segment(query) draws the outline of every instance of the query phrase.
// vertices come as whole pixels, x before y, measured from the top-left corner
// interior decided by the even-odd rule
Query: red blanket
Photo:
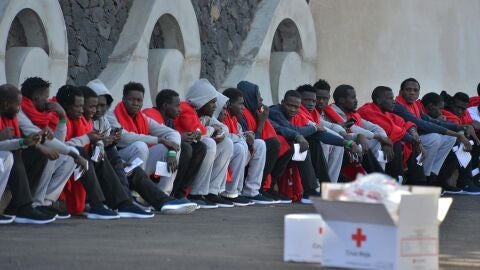
[[[480,96],[473,96],[475,97],[470,97],[469,107],[478,106],[480,105]]]
[[[154,120],[158,123],[160,124],[164,124],[165,122],[161,114],[157,109],[153,108],[147,108],[143,110],[142,113]]]
[[[405,106],[406,109],[413,114],[418,118],[420,118],[421,109],[419,107],[417,102],[415,102],[412,104],[408,104],[406,100],[402,97],[401,96],[397,96],[396,99],[397,102],[404,106]]]
[[[330,105],[326,107],[325,106],[324,112],[326,115],[333,123],[340,124],[346,121],[347,120],[343,119]],[[355,121],[355,125],[356,125],[360,127],[362,126],[362,119],[360,115],[356,112],[352,112],[347,114],[346,113],[347,119],[354,119]]]
[[[447,110],[443,109],[442,111],[442,115],[445,117],[447,121],[453,122],[457,124],[464,125],[469,125],[473,123],[473,119],[472,119],[468,110],[465,113],[462,117],[459,117],[453,113]]]
[[[195,109],[192,105],[187,102],[181,102],[180,107],[180,113],[176,120],[175,118],[174,124],[175,128],[181,133],[186,132],[195,132],[198,128],[203,135],[207,134],[207,130],[205,126],[201,122],[197,113]]]
[[[18,120],[16,116],[12,119],[10,119],[5,117],[1,117],[0,120],[0,130],[9,127],[13,128],[14,134],[14,135],[16,138],[20,138],[21,136]]]
[[[232,115],[227,111],[226,115],[225,116],[224,123],[228,128],[230,133],[234,134],[238,134],[239,133],[238,126],[238,121],[236,116]]]
[[[136,114],[134,118],[130,117],[122,101],[116,105],[114,112],[121,126],[126,130],[130,132],[135,132],[133,133],[148,135],[149,133],[149,126],[147,118],[140,112]]]
[[[38,111],[33,103],[30,99],[26,97],[22,97],[22,101],[21,106],[22,110],[26,115],[32,122],[33,124],[42,129],[48,127],[53,130],[55,130],[58,123],[59,119],[57,114],[53,112],[42,112]]]

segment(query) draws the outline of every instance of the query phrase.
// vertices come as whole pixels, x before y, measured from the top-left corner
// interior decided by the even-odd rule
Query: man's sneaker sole
[[[267,201],[257,200],[251,199],[255,204],[266,205],[276,204],[276,202],[274,201]]]
[[[190,203],[192,204],[179,205],[182,207],[175,206],[177,207],[172,207],[166,206],[162,207],[161,212],[162,214],[179,215],[189,214],[193,212],[197,209],[198,205],[194,203]]]
[[[38,225],[51,223],[51,222],[55,221],[55,218],[50,219],[46,220],[36,220],[28,218],[16,217],[13,222],[21,224],[36,224]]]
[[[10,224],[14,222],[14,218],[11,218],[7,220],[0,220],[0,225]]]
[[[456,193],[452,193],[447,191],[444,192],[447,194],[453,194],[468,195],[480,195],[480,192],[472,192],[464,190],[460,191]]]
[[[71,218],[71,215],[69,214],[67,215],[57,215],[56,219],[59,220],[65,220]]]
[[[237,206],[242,207],[251,205],[250,201],[249,203],[243,203],[233,202],[234,206]]]
[[[292,200],[279,200],[278,199],[277,204],[291,204],[292,202]]]
[[[107,215],[103,215],[88,213],[83,214],[85,215],[87,219],[100,220],[111,220],[118,219],[121,217],[118,215],[114,216],[110,215],[106,216]]]
[[[308,199],[302,198],[300,202],[303,204],[313,204],[312,200]]]
[[[153,218],[154,216],[153,212],[152,214],[151,212],[149,215],[133,213],[129,212],[117,212],[121,219],[122,218],[129,218],[144,219]]]

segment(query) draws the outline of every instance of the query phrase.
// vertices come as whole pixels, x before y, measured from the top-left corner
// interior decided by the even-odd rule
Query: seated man
[[[387,161],[385,172],[392,177],[397,179],[401,183],[404,176],[404,169],[410,172],[408,181],[411,183],[415,182],[422,183],[418,179],[424,178],[423,169],[419,170],[413,167],[418,166],[415,159],[421,152],[423,157],[425,156],[424,149],[420,143],[420,139],[415,124],[405,121],[397,115],[393,114],[394,100],[394,95],[392,90],[385,86],[377,86],[372,93],[372,102],[364,105],[357,110],[358,114],[364,119],[380,126],[387,134],[389,138],[394,144],[393,153],[385,152]],[[412,163],[407,161],[413,159]]]
[[[200,79],[191,86],[186,95],[186,102],[181,102],[180,107],[180,114],[174,122],[175,126],[179,132],[194,132],[199,131],[201,134],[201,142],[207,146],[207,153],[191,186],[190,194],[188,198],[197,203],[202,208],[229,207],[233,207],[233,203],[220,197],[219,194],[225,190],[226,179],[229,162],[233,151],[233,142],[228,138],[226,138],[225,131],[220,125],[205,126],[200,118],[208,115],[212,115],[215,110],[218,93],[208,80],[204,79]]]
[[[12,199],[7,207],[5,211],[5,217],[2,217],[3,222],[8,223],[13,220],[17,223],[40,224],[50,223],[55,221],[55,214],[44,212],[32,206],[32,197],[30,189],[30,180],[23,162],[23,158],[20,150],[30,148],[35,148],[39,147],[42,137],[43,132],[31,133],[22,137],[18,120],[17,115],[20,109],[21,99],[21,93],[15,86],[7,84],[0,85],[0,133],[2,138],[0,141],[0,150],[12,152],[13,156],[13,166],[8,176],[2,174],[2,178],[1,182],[4,187],[5,183],[5,176],[8,178],[8,184],[12,193]],[[4,157],[5,173],[12,167],[8,162],[12,163],[12,155],[7,154],[1,154]],[[38,160],[36,165],[43,169],[44,162],[47,158],[42,156],[42,160]],[[48,143],[48,138],[46,138],[44,143]]]
[[[197,131],[191,132],[181,132],[181,151],[178,169],[173,188],[172,195],[178,198],[185,198],[187,194],[187,190],[191,185],[200,168],[202,162],[205,158],[207,151],[206,145],[201,140],[201,134]],[[159,92],[156,97],[156,106],[152,108],[144,109],[143,113],[160,124],[163,124],[175,130],[174,122],[180,113],[180,100],[178,92],[168,89],[164,89]]]
[[[437,181],[437,177],[448,154],[454,145],[457,138],[465,145],[467,150],[472,149],[467,138],[461,134],[455,132],[464,128],[445,121],[434,119],[421,111],[418,99],[420,91],[420,86],[417,80],[410,78],[403,81],[400,87],[399,94],[396,98],[393,112],[401,117],[405,120],[415,124],[420,135],[422,146],[424,147],[426,155],[423,164],[424,174],[427,179],[427,184],[435,184],[443,187],[445,191],[454,192],[460,192],[460,189],[450,186],[446,183],[446,179],[441,179]],[[440,116],[441,103],[434,106]]]
[[[334,103],[330,105],[328,111],[329,117],[333,119],[337,118],[345,122],[349,121],[354,123],[349,128],[352,134],[361,134],[368,140],[361,142],[363,153],[363,158],[362,165],[368,173],[375,172],[382,172],[385,166],[385,162],[378,162],[379,150],[381,150],[385,153],[393,153],[393,145],[383,129],[377,125],[370,122],[364,119],[356,112],[357,104],[355,89],[349,85],[340,85],[335,90],[333,94]],[[387,154],[386,157],[392,157],[394,154]]]
[[[226,107],[225,116],[220,119],[229,128],[229,138],[234,142],[234,152],[229,166],[232,176],[232,181],[226,184],[226,191],[222,194],[226,199],[230,200],[237,205],[248,205],[249,200],[257,204],[273,204],[274,200],[263,196],[260,192],[262,178],[265,165],[266,153],[266,149],[265,142],[260,139],[255,139],[253,132],[244,132],[236,117],[241,117],[245,106],[242,92],[235,88],[228,88],[223,93],[228,99]],[[218,109],[221,109],[224,105],[220,104]]]
[[[104,95],[99,97],[95,91],[88,87],[84,86],[80,88],[84,95],[84,116],[87,121],[94,120],[93,125],[96,131],[101,134],[105,134],[102,139],[104,147],[105,155],[108,160],[114,169],[126,193],[131,194],[130,190],[134,190],[157,211],[167,214],[188,214],[196,210],[196,204],[183,200],[176,200],[170,197],[159,189],[150,179],[141,167],[137,167],[127,174],[124,169],[124,162],[120,157],[116,148],[116,145],[120,139],[122,131],[112,130],[108,122],[105,118],[106,108],[106,99]],[[102,99],[100,107],[98,105],[100,99]],[[101,87],[97,82],[96,87]],[[100,110],[97,111],[98,106]]]
[[[124,85],[122,101],[117,104],[114,110],[107,113],[107,117],[112,128],[123,128],[120,141],[118,142],[119,154],[125,160],[130,163],[137,157],[141,159],[146,163],[145,170],[148,176],[155,173],[157,162],[162,161],[166,162],[171,176],[161,176],[158,185],[163,192],[170,194],[173,188],[173,184],[177,170],[181,138],[178,132],[164,125],[159,124],[141,112],[145,90],[142,84],[133,82]],[[143,142],[149,146],[148,151],[143,151],[143,156],[136,156],[136,151],[138,151],[138,145],[129,145],[138,141]]]
[[[452,129],[457,129],[456,125],[462,125],[462,130],[458,133],[463,133],[467,138],[470,138],[475,141],[478,146],[479,143],[478,139],[472,126],[471,127],[472,122],[467,114],[465,115],[466,109],[468,105],[469,96],[458,95],[460,96],[451,101],[447,99],[448,109],[443,109],[444,105],[444,102],[441,96],[434,92],[425,94],[421,101],[424,113],[428,116],[441,122],[445,119],[448,121]],[[459,193],[457,188],[462,190],[461,193],[475,195],[480,194],[480,188],[475,185],[472,179],[473,177],[471,173],[473,164],[471,161],[464,169],[457,160],[456,154],[449,150],[449,152],[438,175],[438,179],[442,179],[445,186],[445,193]],[[458,181],[456,181],[456,185],[449,189],[451,182],[446,180],[453,177],[456,180],[458,174]],[[471,145],[469,143],[470,150],[473,150]],[[476,154],[477,158],[478,161],[478,154]]]
[[[66,198],[67,206],[70,206],[70,211],[81,212],[84,207],[85,193],[86,193],[90,207],[89,211],[85,213],[88,219],[116,219],[121,217],[130,218],[150,218],[154,215],[144,211],[133,204],[131,199],[123,188],[111,165],[107,159],[99,159],[94,163],[90,158],[97,146],[102,147],[100,142],[104,136],[93,129],[93,125],[92,121],[87,121],[83,116],[84,96],[81,90],[74,86],[66,85],[60,88],[56,95],[57,102],[65,109],[67,116],[67,127],[66,140],[67,144],[74,146],[78,149],[82,156],[89,159],[87,168],[84,175],[80,178],[82,182],[69,180],[71,183],[64,191]],[[117,209],[117,214],[104,206],[104,200],[110,209]]]

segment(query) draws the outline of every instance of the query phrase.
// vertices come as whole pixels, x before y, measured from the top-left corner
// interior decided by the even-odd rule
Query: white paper
[[[74,181],[76,181],[80,178],[81,178],[85,171],[81,166],[77,166],[74,171]],[[88,167],[88,162],[87,164],[87,169]]]
[[[378,155],[377,160],[382,163],[386,163],[387,161],[385,157],[384,152],[382,150],[378,150]]]
[[[471,161],[472,157],[470,153],[465,151],[464,149],[464,145],[462,144],[459,145],[461,146],[456,146],[451,149],[453,150],[456,155],[459,162],[462,167],[466,168],[470,161]],[[470,142],[473,146],[473,141],[471,141]]]
[[[421,162],[423,155],[421,152],[416,158],[417,162],[418,165],[421,166],[423,165],[423,162]]]
[[[127,174],[129,173],[134,169],[142,164],[143,164],[143,160],[139,159],[141,158],[138,158],[138,157],[134,159],[130,165],[124,168],[125,173]]]
[[[472,176],[475,176],[479,174],[480,173],[480,169],[479,168],[475,168],[477,169],[472,170],[471,174],[472,172]]]
[[[3,172],[1,173],[5,172],[4,163],[4,159],[2,158],[0,158],[0,172]]]
[[[300,146],[297,142],[295,145],[294,143],[294,154],[292,158],[293,161],[304,161],[306,158],[308,151],[300,152]]]
[[[98,146],[96,146],[94,150],[94,152],[91,158],[92,161],[97,162],[99,161],[100,153],[100,147]]]
[[[160,176],[171,177],[172,175],[172,173],[168,171],[168,167],[166,162],[158,161],[157,162],[156,167],[155,176]]]

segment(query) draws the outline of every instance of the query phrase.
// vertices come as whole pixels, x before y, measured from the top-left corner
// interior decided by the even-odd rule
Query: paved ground
[[[81,218],[76,218],[45,226],[14,225],[0,226],[0,270],[15,269],[115,269],[284,269],[320,269],[318,265],[286,263],[282,262],[283,242],[283,215],[290,213],[314,212],[313,207],[301,205],[286,206],[255,207],[229,209],[201,210],[189,216],[157,216],[153,219],[141,221],[136,220],[92,221]],[[441,269],[480,269],[480,213],[479,209],[480,197],[456,197],[453,206],[441,228]]]

